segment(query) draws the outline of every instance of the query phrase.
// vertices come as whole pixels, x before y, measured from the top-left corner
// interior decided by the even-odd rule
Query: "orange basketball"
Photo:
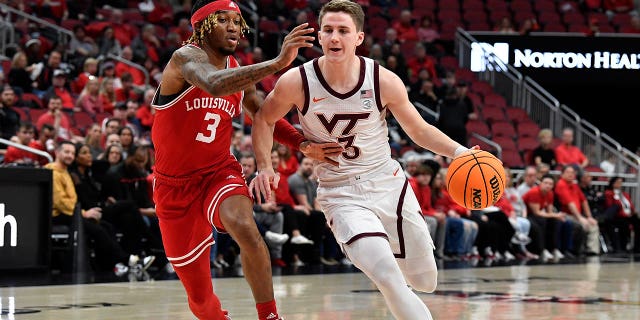
[[[461,154],[452,160],[447,170],[445,184],[450,195],[459,205],[472,210],[480,210],[493,205],[499,200],[505,189],[505,185],[506,181],[504,168],[502,162],[492,154],[486,151],[480,150],[470,150]]]

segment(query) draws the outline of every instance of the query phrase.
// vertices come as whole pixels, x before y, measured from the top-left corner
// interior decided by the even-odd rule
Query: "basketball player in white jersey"
[[[434,246],[426,224],[420,212],[420,207],[399,163],[391,158],[385,114],[390,111],[410,137],[420,146],[447,157],[454,157],[468,149],[425,122],[408,99],[405,87],[399,77],[370,59],[355,55],[356,47],[364,41],[364,14],[359,4],[346,0],[333,0],[324,5],[320,12],[318,38],[323,50],[323,56],[284,73],[254,118],[252,135],[259,173],[253,186],[268,199],[271,197],[270,184],[276,185],[279,178],[272,169],[270,158],[274,123],[293,107],[297,108],[304,135],[309,141],[342,143],[344,150],[332,163],[318,163],[316,172],[319,178],[318,199],[335,236],[348,258],[376,284],[392,313],[398,319],[415,320],[432,319],[428,307],[406,284],[419,291],[433,292],[437,284],[437,269],[433,252]]]

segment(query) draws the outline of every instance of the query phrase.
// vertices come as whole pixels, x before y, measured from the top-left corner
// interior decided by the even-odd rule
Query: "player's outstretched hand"
[[[307,157],[319,161],[328,163],[338,167],[339,163],[331,158],[339,155],[344,151],[343,147],[339,144],[334,142],[326,143],[317,143],[306,141],[300,144],[300,151]]]
[[[311,35],[314,31],[314,29],[308,27],[309,23],[304,23],[297,26],[284,38],[280,53],[277,58],[283,67],[287,66],[292,63],[298,54],[298,49],[313,47],[313,42],[315,37]]]
[[[261,195],[263,196],[266,202],[272,201],[272,195],[271,188],[277,188],[280,177],[275,173],[273,169],[260,170],[257,175],[251,182],[249,186],[250,189],[253,190],[259,204],[263,203],[262,202]]]

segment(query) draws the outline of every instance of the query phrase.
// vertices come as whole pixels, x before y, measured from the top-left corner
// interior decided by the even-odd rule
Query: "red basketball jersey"
[[[161,174],[173,177],[185,177],[211,171],[219,164],[229,160],[231,154],[230,149],[232,131],[232,119],[241,114],[241,105],[244,92],[242,91],[223,97],[214,97],[205,91],[195,86],[191,86],[170,102],[162,105],[157,104],[160,86],[156,92],[152,105],[156,110],[155,118],[152,129],[152,139],[156,153],[155,170]],[[233,68],[238,67],[238,63],[233,57],[229,56],[227,62],[227,68]]]

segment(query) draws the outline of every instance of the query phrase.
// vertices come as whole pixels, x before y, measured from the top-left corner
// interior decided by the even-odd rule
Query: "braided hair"
[[[202,45],[206,37],[217,24],[219,14],[220,10],[209,15],[195,26],[192,34],[185,44],[191,44]],[[192,17],[196,11],[214,1],[208,0],[197,0],[193,6],[191,13]],[[241,28],[240,33],[242,38],[246,32],[249,32],[249,28],[244,18],[240,15],[241,22],[240,23]]]

